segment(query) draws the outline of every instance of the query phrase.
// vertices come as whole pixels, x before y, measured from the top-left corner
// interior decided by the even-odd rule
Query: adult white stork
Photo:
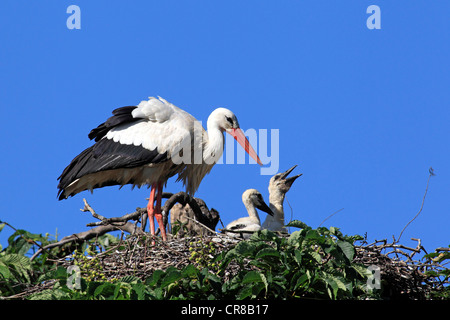
[[[151,187],[150,198],[147,206],[151,235],[155,234],[154,216],[158,223],[163,240],[166,240],[166,234],[162,218],[161,205],[162,188],[170,177],[178,174],[177,181],[182,181],[186,188],[186,192],[193,195],[198,188],[202,180],[222,155],[224,146],[224,131],[232,135],[258,164],[262,164],[258,156],[247,140],[233,112],[224,108],[219,108],[213,111],[207,120],[207,132],[193,116],[161,98],[150,97],[148,101],[143,101],[137,106],[129,106],[115,109],[112,116],[89,133],[88,137],[95,140],[95,144],[85,150],[72,160],[59,177],[58,192],[59,200],[65,199],[82,191],[114,185],[122,186],[128,184],[140,187],[145,184]]]
[[[261,225],[260,218],[256,209],[262,210],[267,213],[271,216],[274,214],[264,201],[262,196],[260,192],[255,189],[247,189],[242,195],[242,201],[247,210],[249,216],[240,218],[231,222],[227,225],[225,229],[233,232],[226,232],[226,234],[234,237],[238,236],[242,236],[244,239],[249,238],[251,234],[247,232],[255,232],[261,230]]]

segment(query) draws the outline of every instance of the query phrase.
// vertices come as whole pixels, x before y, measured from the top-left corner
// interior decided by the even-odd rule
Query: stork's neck
[[[274,214],[274,220],[279,220],[284,222],[284,210],[283,203],[285,198],[285,194],[276,190],[277,191],[271,190],[269,189],[269,203],[270,208]]]
[[[214,164],[219,160],[222,155],[224,147],[224,139],[223,130],[220,129],[215,119],[210,116],[207,122],[207,137],[203,147],[203,158],[206,163],[210,164]]]
[[[244,201],[244,204],[246,208],[250,218],[255,222],[259,224],[260,224],[260,219],[257,211],[254,205],[254,204],[247,200],[248,201]]]

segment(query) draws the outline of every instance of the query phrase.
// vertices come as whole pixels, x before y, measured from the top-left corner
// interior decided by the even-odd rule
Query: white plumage
[[[262,210],[270,215],[274,214],[264,201],[262,196],[260,192],[255,189],[247,189],[242,195],[242,201],[247,209],[248,217],[243,217],[233,221],[226,226],[225,230],[233,231],[231,232],[226,232],[226,234],[235,237],[239,237],[248,238],[251,236],[251,232],[255,232],[261,230],[261,224],[259,215],[256,209]]]
[[[148,101],[142,101],[131,113],[133,119],[143,119],[131,125],[127,123],[113,128],[107,133],[106,138],[125,145],[129,145],[140,146],[149,150],[157,150],[158,154],[168,151],[173,154],[180,145],[182,141],[190,137],[193,131],[192,129],[193,125],[197,121],[194,117],[161,98],[158,99],[150,97]],[[198,146],[194,144],[193,147]]]

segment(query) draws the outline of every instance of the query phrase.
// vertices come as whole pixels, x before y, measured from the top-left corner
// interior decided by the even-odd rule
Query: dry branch
[[[33,260],[44,251],[57,247],[61,247],[68,244],[79,244],[94,238],[99,237],[109,232],[118,231],[126,232],[132,235],[143,233],[147,219],[147,208],[136,208],[135,212],[118,217],[107,218],[97,213],[88,203],[84,198],[84,207],[80,210],[83,212],[90,212],[92,216],[100,221],[87,224],[88,227],[94,227],[92,229],[64,237],[59,241],[40,248],[31,258]],[[198,223],[210,230],[215,228],[218,218],[214,220],[204,201],[200,199],[194,198],[184,192],[180,192],[176,194],[164,193],[163,197],[168,199],[162,208],[165,225],[167,224],[167,214],[176,203],[180,203],[183,205],[189,205],[193,210]],[[141,221],[141,228],[136,224]],[[132,224],[130,221],[136,221]]]
[[[427,181],[426,187],[422,200],[421,206],[419,210],[415,216],[407,223],[400,233],[399,238],[398,236],[397,240],[394,240],[395,243],[399,242],[403,233],[408,226],[419,216],[423,209],[425,200],[428,190],[430,179],[433,176],[435,176],[434,171],[432,167],[430,167],[429,170],[429,175]]]

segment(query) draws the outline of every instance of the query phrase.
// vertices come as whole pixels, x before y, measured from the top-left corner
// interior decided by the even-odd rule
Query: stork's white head
[[[225,131],[234,137],[236,140],[245,150],[258,164],[263,165],[257,154],[254,150],[245,136],[243,132],[240,128],[237,118],[233,112],[225,108],[216,108],[210,115],[207,122],[208,132],[211,130],[220,130],[221,133]]]
[[[240,128],[237,118],[233,112],[228,109],[224,108],[216,108],[210,115],[208,119],[208,127],[211,123],[211,125],[216,126],[219,130],[224,131],[231,129],[236,129]]]
[[[275,175],[270,179],[268,188],[270,194],[272,198],[275,196],[283,200],[285,195],[290,189],[294,181],[303,174],[299,174],[288,178],[287,176],[297,167],[297,164],[286,171]]]
[[[272,211],[269,207],[264,201],[262,196],[260,192],[255,189],[247,189],[242,195],[242,200],[244,204],[247,208],[250,206],[252,206],[267,213],[272,216],[273,216],[273,212]]]

